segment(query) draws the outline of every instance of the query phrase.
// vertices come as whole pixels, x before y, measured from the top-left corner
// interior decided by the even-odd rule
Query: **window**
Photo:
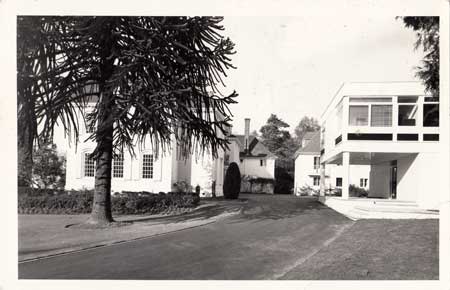
[[[314,169],[319,169],[320,165],[320,157],[314,157]]]
[[[416,125],[417,111],[417,105],[399,105],[398,108],[398,125],[401,126],[414,126]]]
[[[266,160],[264,159],[260,159],[260,166],[265,166],[266,164]]]
[[[95,173],[95,163],[94,159],[90,156],[92,154],[88,153],[85,153],[84,158],[84,176],[87,177],[94,177]]]
[[[429,104],[425,103],[423,106],[423,126],[426,127],[438,127],[439,125],[439,104]]]
[[[224,165],[227,166],[230,164],[230,155],[226,153],[225,152],[224,159]]]
[[[145,154],[143,155],[142,168],[142,178],[145,179],[152,179],[153,177],[153,155],[149,154]]]
[[[338,178],[340,177],[336,178],[336,186],[338,187],[342,187],[342,178]]]
[[[367,178],[360,178],[360,187],[367,187],[368,178],[367,180]]]
[[[353,106],[349,106],[349,125],[354,126],[364,126],[368,125],[368,106],[355,106],[351,105]]]
[[[315,186],[319,186],[320,184],[320,177],[318,176],[314,176],[313,179],[313,185]]]
[[[86,123],[86,133],[94,133],[96,128],[95,127],[95,120],[93,120],[88,116],[85,121]]]
[[[112,177],[115,178],[123,178],[123,173],[124,157],[122,153],[114,157],[113,162],[113,172]]]
[[[392,126],[392,105],[372,105],[371,108],[371,126],[376,127],[388,127]]]

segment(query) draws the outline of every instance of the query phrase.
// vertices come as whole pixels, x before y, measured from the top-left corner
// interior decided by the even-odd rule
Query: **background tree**
[[[405,27],[413,29],[416,33],[417,39],[415,45],[415,49],[422,47],[425,54],[421,65],[416,67],[416,74],[423,82],[427,90],[435,97],[439,97],[439,17],[431,16],[425,16],[421,17],[397,17],[403,20]]]
[[[319,121],[313,117],[304,116],[300,121],[295,129],[295,142],[297,146],[297,147],[301,147],[302,145],[303,138],[307,132],[316,132],[320,130],[320,128]]]
[[[294,168],[293,155],[296,149],[295,142],[286,128],[289,128],[289,125],[274,114],[271,114],[265,125],[261,127],[260,131],[263,144],[273,153],[278,157],[275,163],[275,193],[290,193],[293,183]]]
[[[304,116],[296,127],[295,130],[295,141],[298,147],[300,147],[301,146],[304,135],[308,132],[316,132],[320,130],[320,126],[317,120],[313,117]]]
[[[51,143],[45,143],[38,147],[37,148],[33,155],[33,177],[34,185],[40,188],[64,188],[65,182],[65,158],[58,155],[56,145]]]
[[[261,137],[264,145],[273,153],[277,155],[278,157],[282,157],[286,156],[284,149],[284,143],[291,138],[289,131],[284,129],[289,127],[290,125],[280,119],[274,114],[271,114],[267,121],[265,125],[260,128]]]
[[[89,138],[98,142],[93,155],[96,161],[94,200],[93,209],[89,222],[95,224],[112,223],[111,206],[111,165],[114,151],[126,148],[133,154],[135,144],[143,145],[148,136],[157,156],[159,148],[170,149],[173,134],[183,155],[208,148],[215,156],[219,148],[226,146],[227,140],[217,137],[217,131],[224,131],[230,124],[229,104],[234,103],[235,92],[224,97],[218,89],[226,70],[233,67],[230,58],[234,51],[234,43],[220,35],[222,18],[218,17],[57,17],[49,18],[37,17],[37,21],[43,22],[39,27],[49,35],[42,42],[50,41],[51,53],[57,60],[54,65],[46,69],[44,74],[38,74],[36,84],[49,83],[31,96],[34,103],[39,107],[37,119],[42,121],[43,134],[52,137],[55,124],[59,121],[68,133],[73,126],[73,136],[78,137],[76,109],[82,109],[87,96],[96,103],[93,112],[81,114],[91,124],[96,124],[96,129]],[[23,30],[24,37],[18,38],[18,45],[27,47],[26,39],[33,36]],[[27,23],[29,16],[17,19]],[[24,27],[18,23],[18,29]]]
[[[31,186],[32,178],[33,152],[33,146],[35,142],[43,139],[38,139],[38,121],[42,111],[42,105],[52,89],[52,83],[49,83],[48,72],[52,70],[56,64],[56,54],[55,42],[50,39],[50,32],[56,27],[52,24],[51,17],[17,17],[17,24],[17,99],[18,129],[17,133],[18,139],[18,186]]]

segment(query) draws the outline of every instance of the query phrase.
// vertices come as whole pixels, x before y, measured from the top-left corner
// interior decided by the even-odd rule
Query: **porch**
[[[329,207],[353,220],[364,219],[439,219],[439,211],[435,210],[429,210],[420,208],[416,202],[412,201],[404,201],[392,199],[372,198],[363,198],[351,197],[344,199],[340,197],[328,196],[319,196],[319,201]]]

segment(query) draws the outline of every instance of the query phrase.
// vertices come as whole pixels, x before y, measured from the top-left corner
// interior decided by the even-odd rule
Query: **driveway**
[[[354,222],[318,202],[313,198],[300,198],[288,195],[240,195],[248,200],[240,214],[203,226],[153,237],[34,261],[19,263],[19,279],[168,279],[172,280],[179,279],[243,279],[247,280],[260,279],[325,279],[334,272],[339,271],[338,279],[370,279],[370,269],[371,262],[389,263],[389,257],[368,256],[366,262],[358,261],[367,267],[359,271],[348,271],[349,275],[345,276],[338,257],[333,256],[332,263],[335,267],[331,272],[326,254],[333,246],[344,243],[347,247],[340,246],[337,250],[352,251],[352,247],[343,242],[351,238],[345,235],[359,222]],[[420,278],[434,279],[437,274],[437,239],[417,238],[421,234],[409,229],[415,237],[416,258],[429,266]],[[413,279],[419,276],[415,267],[409,268],[405,264],[402,273],[396,272],[400,279]],[[436,221],[421,220],[419,226],[427,226],[430,231],[437,230]],[[323,276],[310,274],[307,269],[313,268],[315,273],[321,273],[321,267],[328,267]],[[382,224],[382,228],[388,228],[392,225],[402,229],[395,222]],[[385,273],[378,273],[384,279],[391,278],[388,268]],[[357,239],[359,231],[365,231],[363,227],[350,234]],[[374,230],[375,237],[365,235],[365,239],[373,239],[381,234]],[[430,251],[423,254],[422,247],[429,247]],[[351,253],[343,253],[347,259],[351,259]],[[403,235],[399,235],[397,242],[401,244]],[[405,262],[410,253],[404,253]],[[422,236],[430,236],[429,231]],[[318,262],[314,257],[321,257]],[[392,258],[398,259],[398,255]]]

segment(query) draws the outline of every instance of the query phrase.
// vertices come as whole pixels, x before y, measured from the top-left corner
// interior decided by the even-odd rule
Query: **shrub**
[[[30,189],[19,194],[18,203],[18,209],[19,213],[61,214],[79,214],[90,213],[92,209],[93,197],[93,190],[79,191],[71,191],[55,194],[42,191],[43,190]],[[190,193],[167,193],[153,194],[146,192],[127,192],[112,196],[112,212],[117,215],[126,214],[154,214],[182,209],[193,208],[199,203],[200,199],[197,195]]]
[[[300,188],[299,189],[300,196],[315,196],[319,194],[319,190],[316,190],[310,186],[306,185]]]
[[[228,199],[237,199],[239,195],[241,183],[241,178],[240,171],[238,165],[234,162],[232,162],[227,169],[223,185],[223,193],[225,198]]]
[[[349,187],[349,196],[352,197],[368,197],[368,193],[369,193],[366,189],[359,187],[356,186],[352,184]]]
[[[276,167],[275,170],[275,185],[274,192],[278,194],[288,194],[292,193],[292,190],[294,186],[294,179],[291,173],[288,172],[285,168],[281,167]]]

